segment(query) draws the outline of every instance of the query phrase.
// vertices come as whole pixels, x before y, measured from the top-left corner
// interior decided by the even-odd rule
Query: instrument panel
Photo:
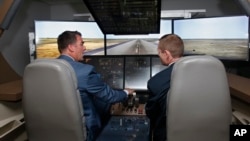
[[[102,132],[101,133],[98,138],[97,141],[142,141],[150,141],[150,125],[149,127],[150,122],[148,118],[145,116],[112,116],[109,122]]]

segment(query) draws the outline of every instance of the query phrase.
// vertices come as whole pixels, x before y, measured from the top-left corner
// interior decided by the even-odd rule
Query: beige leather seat
[[[86,138],[85,119],[83,115],[83,110],[81,101],[79,93],[77,89],[77,80],[74,72],[70,65],[66,61],[57,59],[43,59],[39,60],[36,60],[27,66],[24,73],[23,80],[23,104],[24,116],[26,124],[26,128],[28,136],[29,141],[84,141]]]
[[[175,65],[173,69],[171,80],[171,87],[168,94],[167,103],[167,140],[170,141],[229,141],[229,126],[231,122],[231,106],[229,90],[226,73],[223,65],[217,58],[210,56],[187,56],[179,60]]]

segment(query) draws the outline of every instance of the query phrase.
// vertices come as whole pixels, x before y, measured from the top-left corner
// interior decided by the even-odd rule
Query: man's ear
[[[164,50],[165,52],[165,56],[166,54],[167,59],[172,59],[173,58],[171,54],[168,50]]]
[[[68,49],[70,52],[74,52],[75,48],[73,45],[68,45]]]
[[[167,54],[167,56],[171,55],[169,51],[168,50],[164,50],[166,56]]]

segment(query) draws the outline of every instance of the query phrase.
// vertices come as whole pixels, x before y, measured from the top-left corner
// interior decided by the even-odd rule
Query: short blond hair
[[[178,35],[174,34],[165,34],[167,35],[163,35],[159,40],[159,43],[158,48],[161,50],[167,50],[171,53],[172,57],[176,58],[179,57],[183,56],[184,50],[184,45],[183,41]]]

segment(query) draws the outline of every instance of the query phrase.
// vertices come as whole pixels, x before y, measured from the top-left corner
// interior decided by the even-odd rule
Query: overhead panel
[[[94,18],[97,23],[100,27],[104,34],[115,34],[119,35],[126,34],[140,34],[159,33],[160,26],[160,22],[161,0],[83,0],[85,4]]]

